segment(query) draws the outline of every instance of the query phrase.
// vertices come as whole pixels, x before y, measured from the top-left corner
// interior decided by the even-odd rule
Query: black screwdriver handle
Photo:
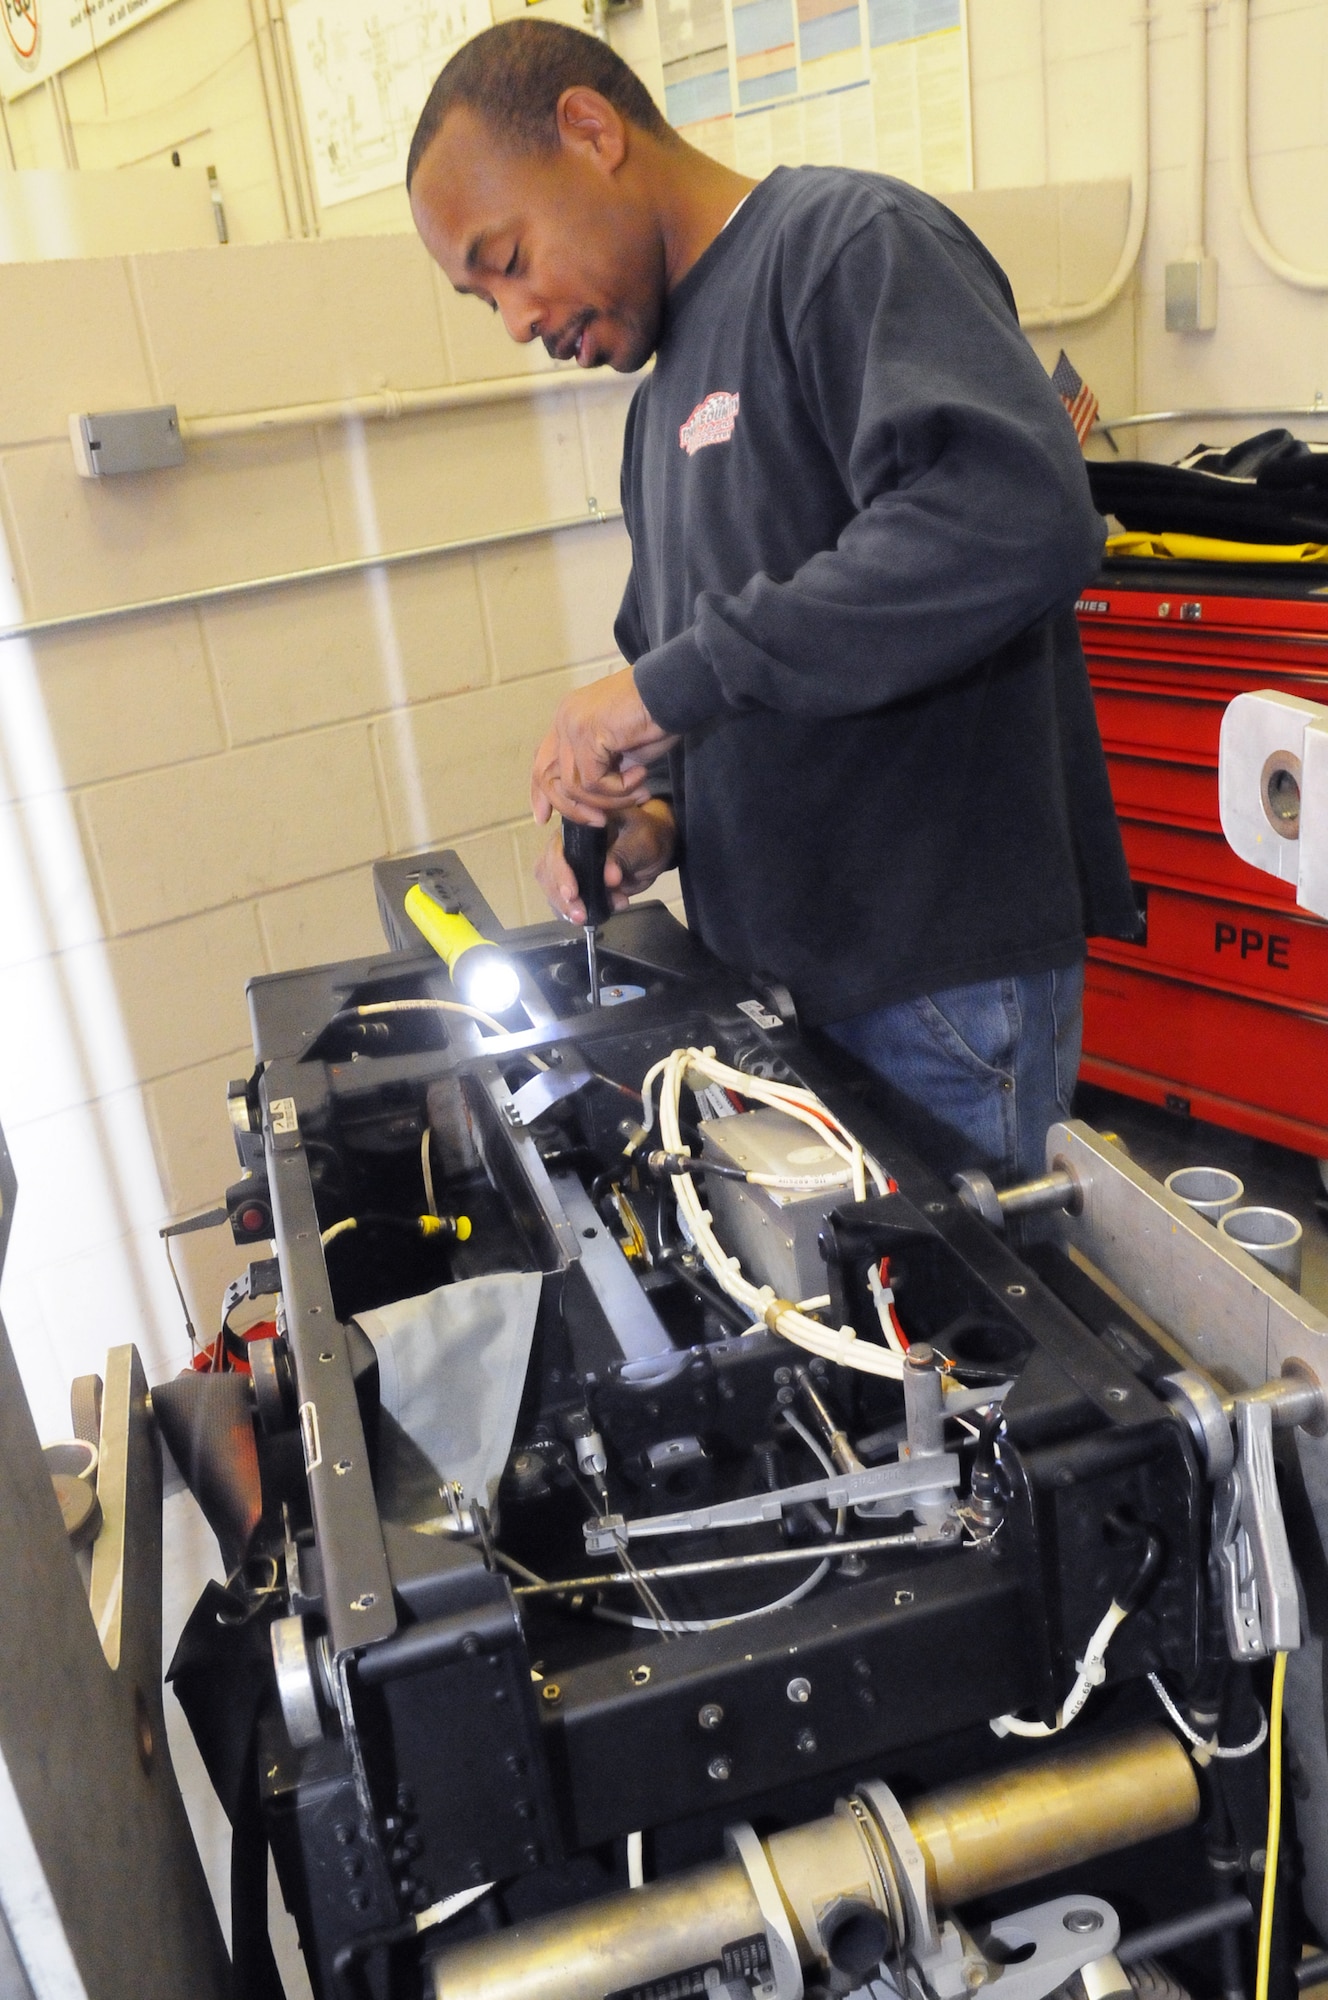
[[[608,848],[608,828],[591,826],[564,818],[562,824],[562,840],[564,854],[575,875],[578,895],[585,908],[587,926],[597,928],[610,918],[612,907],[603,875]]]

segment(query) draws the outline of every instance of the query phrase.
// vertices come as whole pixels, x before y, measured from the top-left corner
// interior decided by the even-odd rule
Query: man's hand
[[[678,835],[672,809],[666,800],[651,798],[643,806],[634,806],[608,816],[610,841],[604,874],[614,911],[627,909],[630,898],[643,892],[673,863]],[[552,838],[536,865],[535,876],[555,913],[574,923],[584,923],[585,909],[577,896],[574,874],[564,858],[560,833]]]
[[[568,694],[558,706],[549,731],[536,752],[532,770],[531,797],[535,820],[546,824],[554,810],[589,824],[600,825],[627,806],[643,806],[649,798],[645,766],[663,755],[679,739],[656,724],[638,694],[630,666]]]

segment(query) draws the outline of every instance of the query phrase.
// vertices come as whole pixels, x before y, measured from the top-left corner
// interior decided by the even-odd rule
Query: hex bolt
[[[1102,1927],[1103,1919],[1101,1913],[1092,1909],[1080,1908],[1067,1911],[1063,1918],[1063,1927],[1072,1934],[1082,1935],[1091,1933]]]
[[[720,1726],[724,1718],[723,1708],[717,1703],[709,1702],[702,1705],[698,1712],[697,1721],[702,1730],[713,1731]]]
[[[810,1699],[812,1690],[810,1681],[804,1677],[799,1676],[790,1680],[786,1689],[786,1695],[789,1702],[796,1704],[806,1704]]]
[[[711,1759],[707,1767],[708,1775],[713,1781],[720,1782],[728,1781],[732,1774],[732,1761],[728,1756],[720,1754]]]

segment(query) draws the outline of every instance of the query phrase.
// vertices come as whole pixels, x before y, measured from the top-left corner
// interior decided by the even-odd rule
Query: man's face
[[[414,220],[425,245],[458,292],[478,296],[500,313],[509,336],[522,343],[539,338],[554,358],[627,372],[639,368],[654,349],[665,291],[663,246],[660,232],[618,149],[586,127],[575,128],[546,153],[509,151],[477,112],[460,105],[450,112],[417,168],[410,193]]]

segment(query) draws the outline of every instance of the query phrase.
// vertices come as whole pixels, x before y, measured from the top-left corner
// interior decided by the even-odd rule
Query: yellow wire
[[[1265,1869],[1259,1930],[1255,2000],[1268,2000],[1273,1922],[1281,1824],[1282,1784],[1282,1733],[1284,1688],[1288,1654],[1284,1651],[1275,1654],[1270,1711],[1269,1751],[1270,1760],[1268,1825],[1265,1852]]]

